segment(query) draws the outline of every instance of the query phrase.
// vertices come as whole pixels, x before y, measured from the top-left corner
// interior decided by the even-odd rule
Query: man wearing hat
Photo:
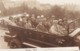
[[[65,36],[66,35],[65,31],[66,32],[64,27],[62,25],[62,20],[53,20],[53,25],[50,27],[49,31],[52,35],[53,34],[60,36]]]

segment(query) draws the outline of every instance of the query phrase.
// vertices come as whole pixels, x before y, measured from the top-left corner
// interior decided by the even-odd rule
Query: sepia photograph
[[[65,47],[76,47],[76,46],[80,48],[80,0],[0,0],[0,49],[14,49],[19,48],[17,49],[24,48],[50,48],[54,47],[52,48]]]

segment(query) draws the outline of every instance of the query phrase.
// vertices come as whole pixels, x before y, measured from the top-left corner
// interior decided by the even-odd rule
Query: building
[[[3,13],[5,10],[6,9],[2,0],[0,0],[0,15],[3,14]]]

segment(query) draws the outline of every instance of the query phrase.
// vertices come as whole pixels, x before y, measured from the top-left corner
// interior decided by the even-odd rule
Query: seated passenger
[[[15,23],[19,26],[22,27],[22,19],[21,18],[17,18]]]
[[[43,24],[48,31],[49,31],[50,27],[51,27],[51,23],[50,22],[46,20],[46,21],[43,22]]]
[[[53,34],[60,36],[65,36],[67,34],[63,31],[65,31],[65,27],[64,29],[60,24],[59,22],[58,24],[58,20],[54,20],[53,23],[54,24],[50,27],[49,31],[52,35]]]
[[[41,21],[37,26],[36,29],[41,32],[48,32],[48,31],[42,23]]]
[[[16,23],[11,21],[12,20],[6,19],[3,21],[6,23],[6,27],[8,25],[17,26]]]
[[[24,28],[28,29],[32,28],[32,25],[30,20],[26,21],[26,23],[24,24]]]
[[[32,18],[31,19],[31,23],[33,28],[35,28],[38,24],[38,22],[37,22],[35,17],[34,17]]]
[[[20,18],[23,20],[21,22],[22,24],[23,27],[27,21],[25,17]]]

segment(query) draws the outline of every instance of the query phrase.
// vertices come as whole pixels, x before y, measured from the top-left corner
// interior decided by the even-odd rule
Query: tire
[[[12,39],[8,44],[10,48],[21,48],[22,46],[19,40],[15,39]]]

